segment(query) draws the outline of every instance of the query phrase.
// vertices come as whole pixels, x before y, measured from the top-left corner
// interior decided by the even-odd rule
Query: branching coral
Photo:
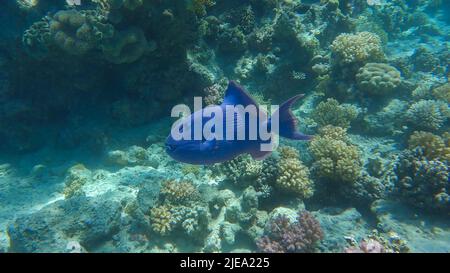
[[[171,180],[169,180],[162,183],[161,194],[164,196],[165,200],[173,204],[185,204],[194,201],[198,200],[199,194],[196,188],[192,183],[187,181],[178,182]]]
[[[408,143],[410,149],[414,149],[420,147],[423,151],[425,157],[430,160],[434,160],[436,159],[442,161],[446,161],[450,162],[450,149],[449,142],[448,133],[441,137],[436,135],[432,133],[420,131],[415,131],[410,137]]]
[[[208,208],[200,205],[194,205],[189,207],[183,206],[175,206],[170,209],[172,217],[172,221],[174,228],[179,228],[185,233],[193,239],[200,241],[207,235],[210,216]]]
[[[298,194],[301,198],[306,199],[312,196],[314,191],[314,186],[313,182],[309,177],[310,173],[307,167],[299,160],[299,156],[298,151],[290,147],[281,147],[280,150],[280,159],[278,168],[279,174],[275,182],[276,186],[286,191],[291,192]]]
[[[445,101],[446,103],[450,103],[450,83],[446,83],[446,84],[440,86],[433,89],[432,92],[433,95],[435,99]]]
[[[332,98],[330,98],[325,101],[320,102],[317,106],[312,113],[312,119],[321,127],[328,125],[339,126],[337,127],[348,128],[351,122],[357,117],[358,113],[354,106],[342,105],[336,100]]]
[[[40,58],[46,56],[49,50],[49,46],[51,45],[52,40],[49,23],[49,17],[44,17],[39,21],[35,22],[32,26],[25,31],[22,38],[22,42],[28,54],[35,57]]]
[[[406,150],[401,153],[398,158],[394,168],[394,173],[396,174],[395,187],[397,194],[407,203],[415,207],[429,210],[440,211],[450,213],[450,185],[449,181],[450,175],[448,163],[437,160],[430,160],[424,156],[423,151],[419,148],[412,150]]]
[[[226,175],[227,179],[235,183],[242,182],[250,182],[258,177],[262,169],[262,162],[254,160],[248,155],[243,155],[222,164],[220,166],[221,171]]]
[[[425,130],[439,130],[444,124],[447,120],[450,115],[450,109],[447,103],[441,101],[429,100],[421,100],[411,105],[406,114],[407,119],[411,124],[414,129]]]
[[[353,64],[358,63],[363,65],[368,62],[379,61],[384,58],[384,54],[381,45],[381,41],[379,37],[375,34],[368,32],[361,32],[356,34],[347,34],[345,33],[338,36],[333,42],[331,46],[332,53],[333,53],[336,59],[337,63],[342,64]]]
[[[361,68],[356,76],[358,86],[361,91],[366,92],[372,95],[382,95],[387,94],[391,92],[397,88],[401,82],[401,76],[399,71],[395,68],[389,65],[381,63],[368,63],[363,67]]]
[[[335,180],[349,182],[354,182],[360,175],[362,167],[361,159],[359,151],[357,147],[353,145],[348,141],[345,129],[339,127],[325,126],[320,130],[319,135],[312,140],[309,148],[313,156],[316,160],[313,165],[313,169],[316,175],[332,180]]]
[[[153,231],[161,235],[167,235],[172,229],[173,228],[172,223],[173,219],[172,214],[169,207],[165,205],[162,206],[151,208],[150,215],[150,220]]]
[[[258,239],[256,243],[260,251],[268,253],[301,253],[314,252],[317,244],[324,236],[319,223],[309,212],[305,211],[299,213],[296,223],[291,223],[289,218],[284,215],[280,215],[268,222],[266,229],[266,235]]]

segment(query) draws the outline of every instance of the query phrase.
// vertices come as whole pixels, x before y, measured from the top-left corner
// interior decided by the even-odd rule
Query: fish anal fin
[[[255,160],[259,160],[257,161],[263,160],[270,156],[272,153],[272,151],[258,151],[260,150],[256,151],[250,153],[251,157]]]

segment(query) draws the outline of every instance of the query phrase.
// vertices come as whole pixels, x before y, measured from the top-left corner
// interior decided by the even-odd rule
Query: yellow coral
[[[321,127],[328,125],[338,126],[340,127],[347,128],[350,126],[350,122],[356,118],[358,114],[355,108],[350,106],[346,106],[340,105],[338,101],[334,99],[330,98],[325,101],[320,102],[313,112],[312,115],[313,120]]]
[[[350,143],[347,138],[345,129],[339,127],[329,126],[325,126],[320,130],[319,135],[314,138],[310,143],[310,150],[315,160],[314,167],[320,177],[325,177],[331,180],[339,180],[347,182],[354,182],[360,175],[362,168],[362,164],[360,154],[358,148]]]
[[[175,204],[179,204],[197,200],[199,196],[199,194],[195,186],[191,182],[185,181],[181,182],[177,182],[172,180],[169,180],[162,183],[161,193],[166,199],[168,201]]]
[[[172,214],[169,207],[164,205],[165,206],[161,206],[157,207],[151,209],[150,214],[151,224],[153,231],[161,235],[167,235],[172,229]]]
[[[63,191],[63,193],[66,199],[71,197],[81,192],[81,188],[90,180],[91,176],[91,171],[87,169],[84,165],[80,164],[78,164],[71,167],[68,171],[68,173],[65,179],[65,185]]]
[[[346,64],[359,63],[365,64],[365,63],[373,61],[379,61],[383,59],[384,55],[381,44],[381,40],[376,34],[368,32],[360,32],[356,34],[349,34],[345,33],[338,36],[333,42],[331,46],[332,52],[337,58],[338,63]]]
[[[400,85],[401,81],[401,75],[399,71],[395,68],[387,64],[379,63],[367,63],[364,67],[360,68],[360,69],[356,77],[359,89],[364,92],[374,95],[382,95],[388,93],[392,91]]]
[[[445,160],[450,161],[449,133],[446,133],[441,137],[428,132],[416,131],[410,137],[408,142],[410,150],[418,147],[422,147],[424,154],[428,159],[432,160],[436,159],[441,160]]]
[[[448,83],[433,89],[432,92],[433,95],[436,99],[446,101],[444,102],[450,103],[450,84]]]
[[[299,160],[299,156],[298,151],[290,147],[281,147],[280,152],[279,175],[276,181],[276,185],[280,188],[289,192],[293,192],[300,195],[302,199],[306,199],[312,196],[314,192],[314,188],[313,181],[309,177],[310,173],[307,167]]]

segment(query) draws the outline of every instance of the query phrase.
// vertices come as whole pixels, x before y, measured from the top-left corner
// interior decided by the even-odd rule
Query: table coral
[[[359,177],[362,169],[361,157],[358,148],[349,142],[345,130],[339,127],[325,126],[319,131],[319,135],[312,140],[309,148],[315,160],[313,164],[313,169],[318,176],[332,180],[348,182],[352,183]]]
[[[356,76],[357,83],[360,90],[368,93],[372,95],[382,95],[387,94],[391,92],[397,88],[401,82],[401,76],[399,71],[395,68],[387,64],[379,63],[368,63],[363,67],[361,68]]]

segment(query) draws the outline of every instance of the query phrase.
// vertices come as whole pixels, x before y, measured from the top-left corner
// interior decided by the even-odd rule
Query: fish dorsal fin
[[[222,105],[241,105],[245,107],[249,105],[255,105],[257,108],[258,106],[257,104],[251,96],[244,91],[244,89],[235,82],[230,80],[227,90],[226,90],[224,99]]]

